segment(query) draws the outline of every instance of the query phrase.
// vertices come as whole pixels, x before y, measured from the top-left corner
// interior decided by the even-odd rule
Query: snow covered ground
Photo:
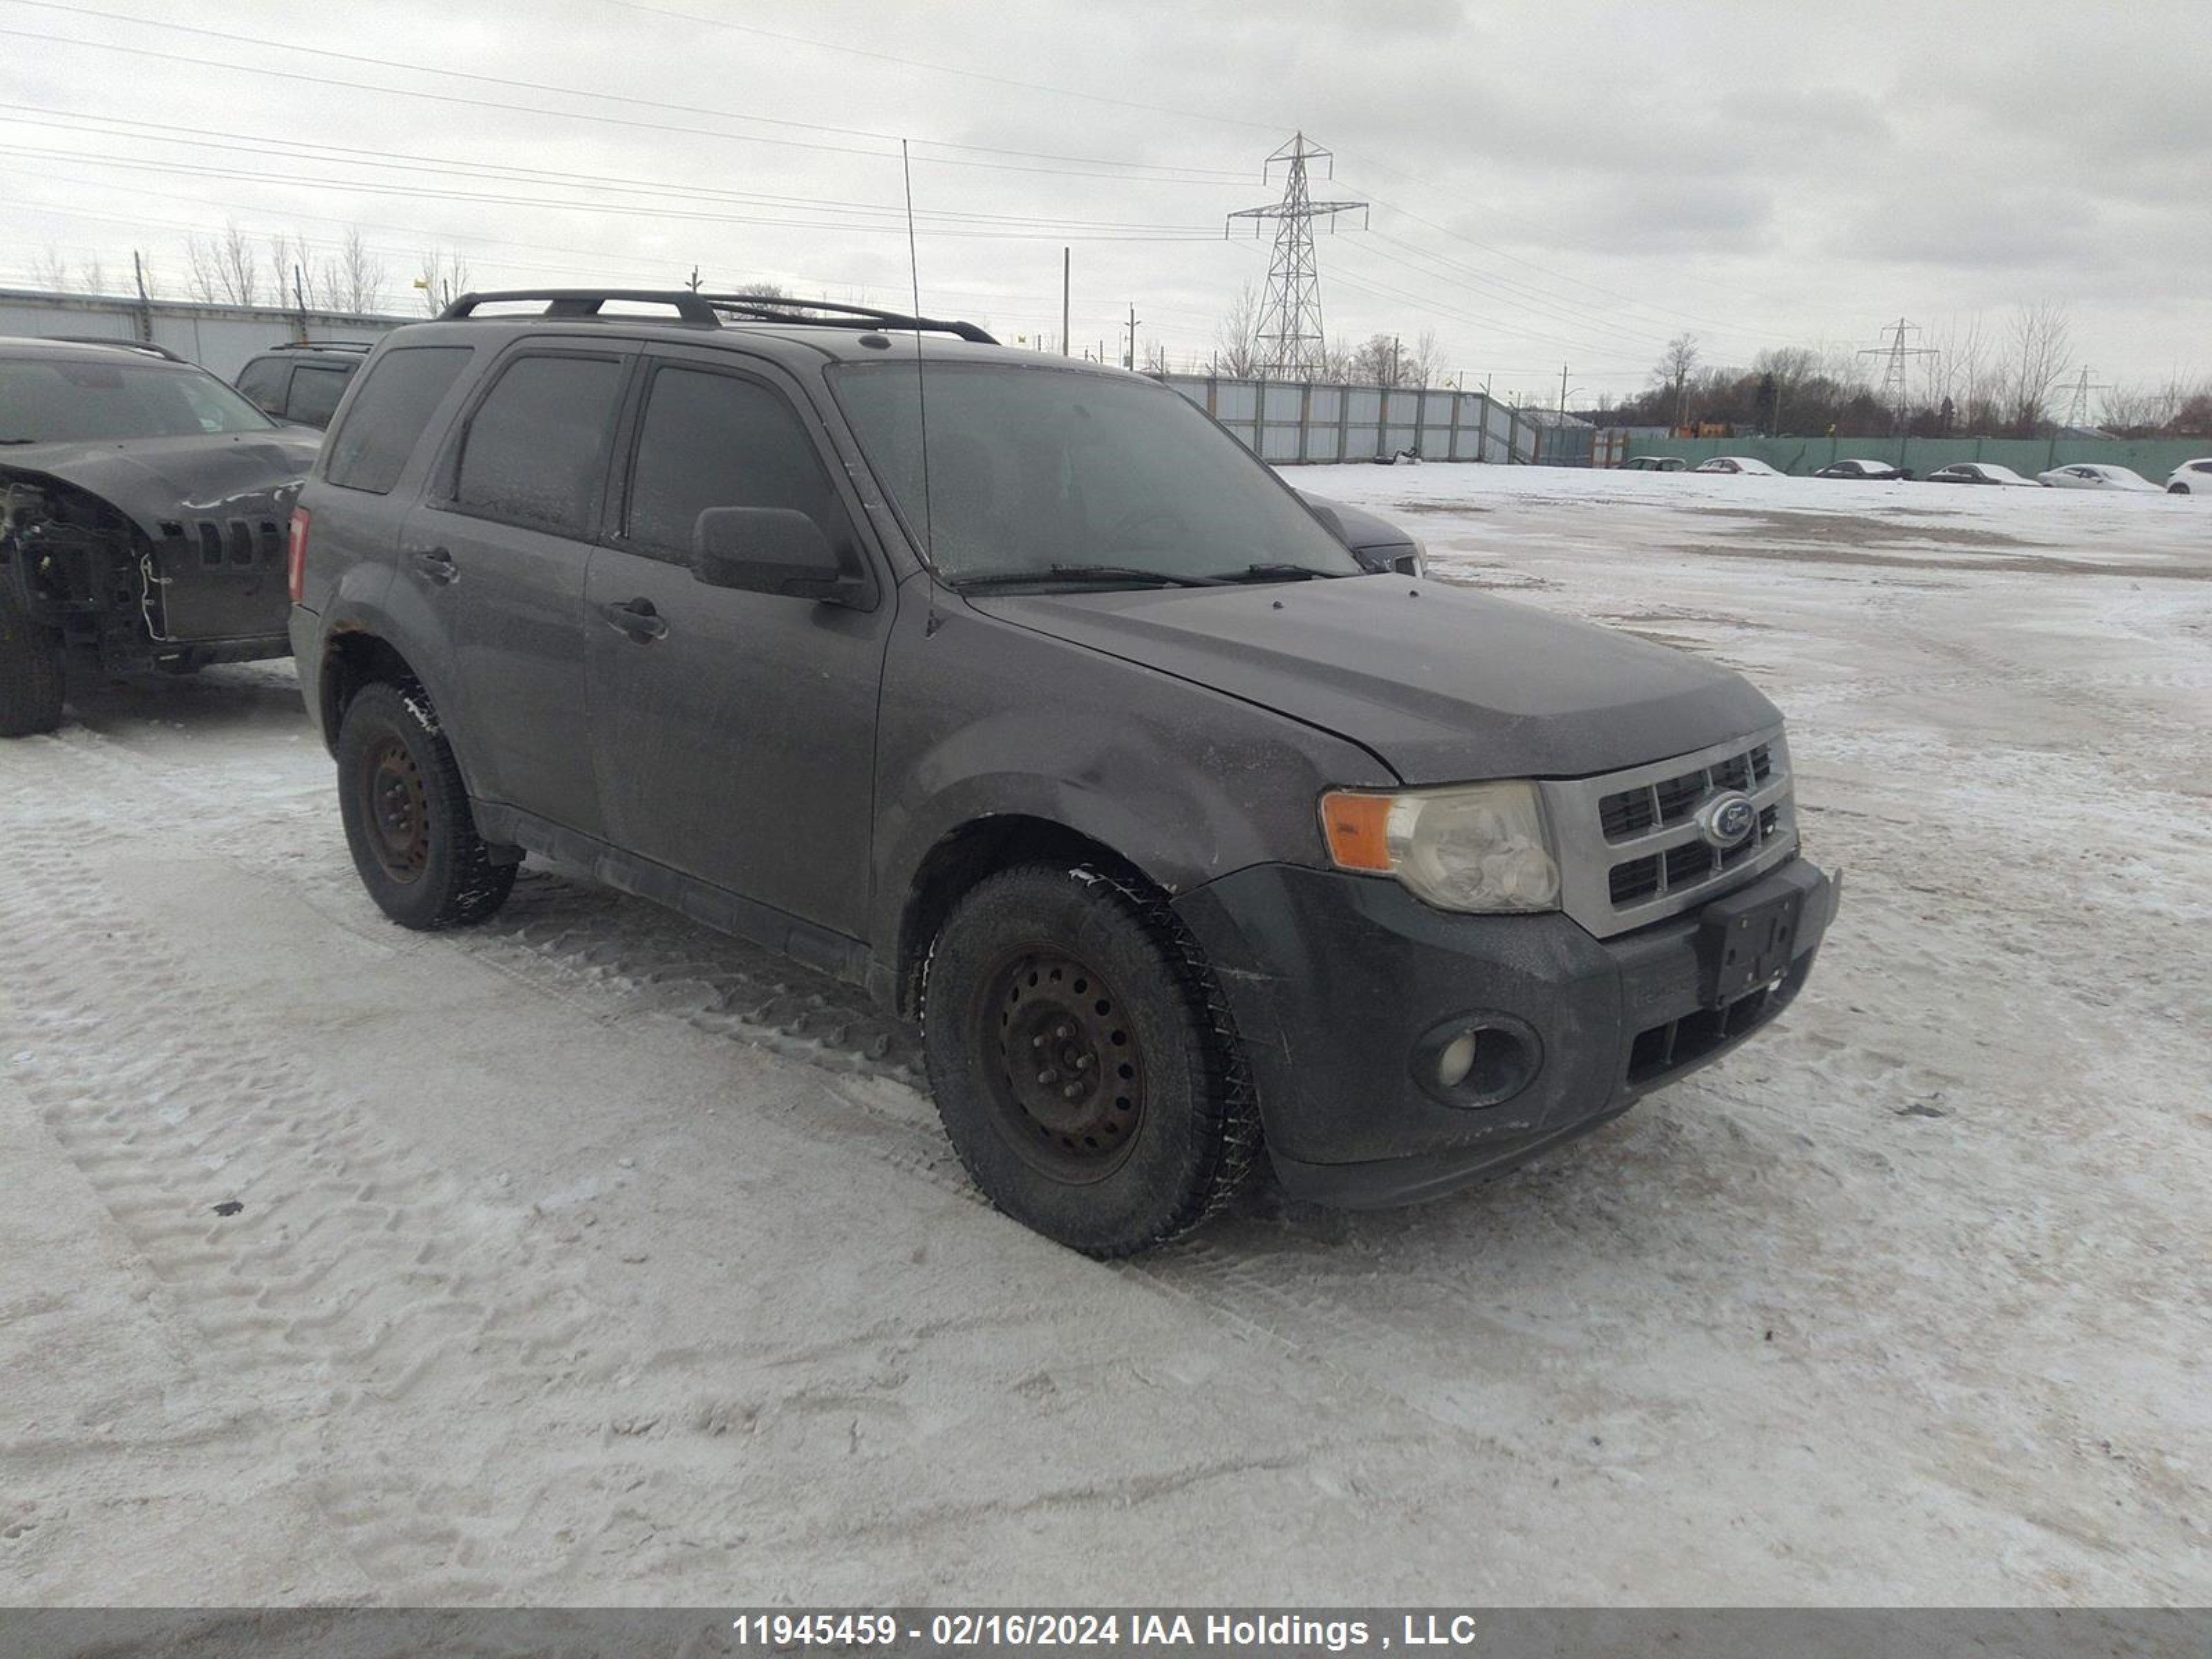
[[[2203,1602],[2212,1577],[2212,504],[2157,498],[1436,466],[1304,470],[1298,484],[1400,515],[1426,538],[1438,576],[1602,621],[1741,666],[1789,713],[1811,852],[1850,871],[1844,909],[1808,993],[1763,1040],[1534,1169],[1432,1207],[1356,1218],[1293,1207],[1266,1188],[1188,1247],[1111,1268],[1058,1251],[974,1200],[916,1089],[913,1036],[810,974],[560,874],[532,871],[489,929],[420,938],[385,925],[359,891],[341,843],[329,769],[281,670],[89,696],[60,737],[0,746],[0,1601],[141,1603],[1097,1600],[1695,1603]]]

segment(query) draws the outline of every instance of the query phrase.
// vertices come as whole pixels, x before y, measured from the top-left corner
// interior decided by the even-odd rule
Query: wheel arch
[[[1023,864],[1056,862],[1097,866],[1122,880],[1164,895],[1167,889],[1133,859],[1103,840],[1054,818],[1027,812],[1004,812],[970,818],[944,833],[919,860],[903,889],[890,969],[889,999],[901,1016],[912,1017],[920,1008],[920,994],[930,947],[950,912],[963,895],[995,872]]]

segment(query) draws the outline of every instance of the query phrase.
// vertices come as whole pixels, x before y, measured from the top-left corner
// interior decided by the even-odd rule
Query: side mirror
[[[807,514],[793,509],[724,507],[703,510],[695,523],[692,560],[695,579],[708,586],[846,605],[864,604],[868,587],[862,579],[848,572],[817,523]]]

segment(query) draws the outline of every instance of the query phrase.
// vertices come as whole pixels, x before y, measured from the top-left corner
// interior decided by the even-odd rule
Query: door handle
[[[666,636],[669,631],[667,622],[659,615],[651,600],[641,598],[622,605],[610,605],[603,607],[602,615],[610,624],[637,643],[648,644]]]
[[[450,585],[458,579],[459,569],[450,552],[442,546],[415,550],[410,556],[410,561],[418,573],[437,585]]]

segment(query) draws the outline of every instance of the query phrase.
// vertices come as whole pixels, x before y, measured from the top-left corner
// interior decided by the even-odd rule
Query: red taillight
[[[295,605],[303,603],[306,562],[311,515],[306,509],[295,506],[289,522],[288,554],[289,596],[292,603]]]

